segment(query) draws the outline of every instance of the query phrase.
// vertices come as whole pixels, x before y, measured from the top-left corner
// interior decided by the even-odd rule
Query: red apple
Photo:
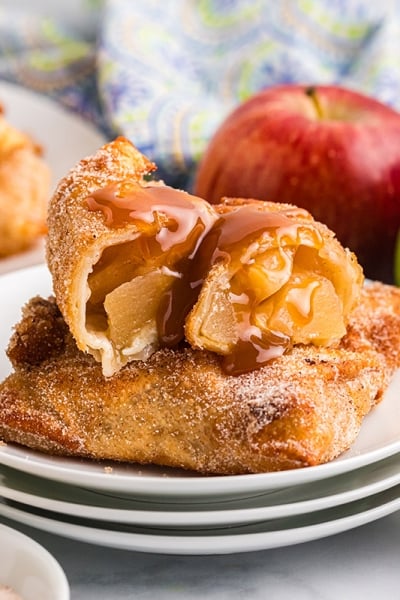
[[[222,196],[245,197],[296,204],[309,210],[317,220],[324,222],[334,231],[341,242],[355,252],[368,277],[392,282],[395,237],[400,225],[400,113],[371,98],[351,90],[334,86],[316,86],[286,85],[267,89],[255,95],[235,109],[221,125],[211,140],[199,166],[195,182],[195,193],[214,203],[219,201]]]

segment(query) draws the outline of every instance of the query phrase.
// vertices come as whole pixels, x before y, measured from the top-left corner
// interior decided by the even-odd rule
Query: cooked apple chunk
[[[205,279],[197,302],[187,318],[185,331],[187,339],[194,347],[210,350],[225,356],[224,365],[227,372],[238,373],[256,368],[283,353],[294,344],[336,345],[346,332],[347,317],[357,301],[363,280],[362,271],[354,255],[340,245],[333,233],[323,225],[314,221],[310,214],[293,206],[255,201],[228,200],[215,208],[220,215],[220,221],[214,226],[213,237],[212,267]],[[210,252],[208,238],[203,242]]]
[[[164,274],[159,269],[144,275],[139,275],[130,281],[119,286],[105,297],[104,305],[108,326],[107,333],[116,351],[122,353],[121,362],[124,362],[124,355],[127,359],[130,357],[146,359],[159,344],[159,337],[157,325],[158,312],[162,297],[172,287],[174,279],[169,275]]]

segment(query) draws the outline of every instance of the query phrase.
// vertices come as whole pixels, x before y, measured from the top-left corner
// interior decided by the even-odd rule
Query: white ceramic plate
[[[33,507],[71,516],[78,516],[88,519],[149,526],[174,527],[216,527],[224,525],[245,524],[263,520],[280,518],[318,511],[352,502],[380,492],[400,484],[400,455],[396,455],[352,472],[321,481],[318,485],[310,483],[247,498],[232,500],[227,499],[199,504],[188,499],[186,503],[176,503],[144,498],[130,499],[98,491],[92,491],[51,481],[12,469],[3,466],[0,476],[0,496]]]
[[[251,475],[206,477],[181,471],[125,464],[100,463],[75,459],[49,456],[12,444],[0,446],[0,463],[19,470],[54,480],[93,489],[100,489],[123,494],[179,498],[194,497],[208,500],[212,497],[238,497],[261,493],[276,489],[324,479],[359,468],[400,452],[400,403],[398,399],[400,388],[400,371],[398,371],[383,400],[364,421],[360,434],[350,450],[334,461],[323,465],[281,472]],[[51,292],[51,280],[46,267],[41,265],[3,275],[0,279],[0,313],[2,317],[0,324],[0,349],[6,349],[13,325],[20,319],[21,306],[32,296],[38,294],[46,296]],[[5,353],[0,353],[0,380],[11,370]]]
[[[39,544],[27,536],[5,525],[0,525],[0,586],[8,586],[24,600],[66,600],[70,599],[69,586],[65,574],[59,564],[51,554]]]
[[[7,518],[56,534],[69,538],[96,544],[128,550],[169,554],[190,554],[194,555],[239,553],[286,546],[330,536],[362,525],[392,513],[400,508],[400,491],[398,486],[379,494],[350,504],[307,515],[267,521],[252,524],[199,530],[164,528],[150,528],[92,521],[71,518],[61,519],[54,513],[39,511],[14,503],[0,501],[0,514]]]
[[[16,85],[0,81],[0,104],[4,107],[6,119],[16,127],[32,136],[43,148],[45,158],[51,169],[52,175],[52,189],[57,183],[75,163],[85,156],[91,154],[104,143],[105,139],[101,133],[81,118],[65,109],[60,105],[48,98]],[[23,253],[0,260],[0,273],[42,262],[44,257],[43,242],[39,242],[35,247]]]

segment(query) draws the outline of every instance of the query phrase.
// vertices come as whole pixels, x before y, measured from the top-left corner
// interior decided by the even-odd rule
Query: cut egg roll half
[[[110,377],[131,360],[145,360],[160,347],[173,347],[184,337],[184,320],[196,300],[200,282],[193,280],[191,266],[199,246],[218,216],[209,204],[199,198],[156,182],[147,181],[146,177],[156,167],[125,138],[119,138],[103,147],[93,156],[83,160],[61,181],[50,203],[48,221],[49,232],[48,236],[47,257],[57,303],[79,348],[95,357],[102,365],[103,374]]]
[[[224,199],[223,204],[213,206],[219,214],[219,220],[203,241],[198,253],[197,270],[205,272],[205,262],[209,265],[197,302],[187,318],[185,330],[186,337],[193,347],[214,352],[224,356],[223,366],[228,374],[237,374],[255,369],[278,357],[296,344],[313,344],[319,346],[334,346],[346,333],[347,317],[357,302],[363,282],[363,273],[354,254],[340,244],[333,233],[324,225],[315,221],[308,212],[295,206],[254,200]]]

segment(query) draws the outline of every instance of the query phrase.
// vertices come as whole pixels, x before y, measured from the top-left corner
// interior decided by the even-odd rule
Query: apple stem
[[[311,86],[305,89],[305,93],[312,101],[314,105],[317,114],[320,119],[324,118],[323,117],[323,113],[321,103],[320,103],[316,88],[313,86]]]

